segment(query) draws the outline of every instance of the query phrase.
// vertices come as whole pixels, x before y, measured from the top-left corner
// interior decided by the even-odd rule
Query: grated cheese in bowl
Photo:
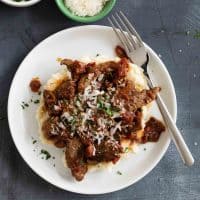
[[[106,2],[110,0],[65,0],[65,4],[75,15],[83,17],[88,16],[93,16],[99,13],[103,8]]]

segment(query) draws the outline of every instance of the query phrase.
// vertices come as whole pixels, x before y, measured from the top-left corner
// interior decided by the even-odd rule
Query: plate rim
[[[36,169],[34,169],[25,157],[22,151],[18,146],[14,138],[14,134],[13,133],[14,131],[13,126],[10,121],[11,121],[10,117],[12,113],[11,110],[11,98],[13,90],[15,80],[19,72],[21,67],[31,53],[41,45],[56,36],[65,32],[72,31],[76,29],[78,30],[85,29],[93,28],[94,29],[108,29],[112,30],[112,28],[108,26],[96,25],[84,25],[82,26],[77,26],[69,28],[64,29],[53,34],[52,34],[43,40],[38,43],[24,58],[18,67],[13,77],[12,82],[11,82],[9,91],[7,107],[8,123],[11,136],[17,150],[25,162],[31,169],[32,171],[44,180],[58,188],[62,189],[63,190],[68,191],[79,194],[94,195],[101,194],[105,194],[121,190],[126,188],[134,184],[143,178],[153,170],[163,157],[167,150],[169,146],[171,140],[169,136],[169,138],[154,164],[149,168],[145,172],[142,176],[138,176],[134,181],[128,181],[126,185],[125,183],[123,186],[116,187],[113,189],[108,189],[103,192],[90,192],[78,191],[75,189],[69,189],[69,190],[56,184],[55,182],[51,182],[48,178],[39,173]],[[156,59],[162,67],[166,75],[169,82],[170,88],[171,88],[174,105],[173,104],[174,108],[172,115],[173,120],[176,122],[177,116],[177,101],[174,84],[168,71],[165,65],[157,54],[149,45],[144,42],[147,49]]]

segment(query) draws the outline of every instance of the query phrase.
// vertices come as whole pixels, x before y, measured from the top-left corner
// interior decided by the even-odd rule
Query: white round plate
[[[157,143],[149,143],[144,145],[140,145],[137,153],[130,153],[116,164],[111,170],[105,169],[100,169],[96,171],[92,171],[87,173],[84,180],[80,182],[75,181],[68,169],[64,168],[61,158],[63,154],[62,150],[58,149],[54,147],[41,144],[38,138],[38,129],[37,122],[35,118],[35,114],[38,104],[31,103],[29,107],[23,110],[21,106],[21,101],[28,102],[31,98],[38,99],[37,95],[33,96],[29,88],[29,82],[34,77],[39,77],[44,84],[50,77],[54,73],[59,70],[59,64],[56,60],[58,57],[79,59],[88,56],[92,57],[97,55],[95,54],[105,55],[109,57],[115,57],[114,48],[119,42],[115,35],[110,27],[100,26],[82,26],[61,31],[53,35],[46,39],[34,48],[27,56],[21,64],[13,80],[10,91],[8,103],[8,115],[10,130],[16,146],[21,155],[26,162],[37,174],[50,183],[62,189],[78,193],[87,194],[101,194],[116,191],[126,187],[134,183],[139,180],[151,171],[158,163],[166,151],[170,142],[170,137],[168,132],[163,133]],[[174,87],[169,75],[163,63],[152,49],[146,45],[150,58],[149,66],[153,76],[157,85],[161,86],[162,90],[161,94],[174,120],[176,120],[177,107]],[[51,155],[57,157],[54,159],[44,160],[40,152],[41,148],[49,151]],[[151,110],[151,114],[157,118],[162,119],[155,102]],[[37,139],[37,143],[33,144],[33,139]],[[120,176],[118,170],[122,173]]]

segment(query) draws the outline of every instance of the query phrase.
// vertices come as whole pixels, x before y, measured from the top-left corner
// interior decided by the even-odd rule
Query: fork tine
[[[117,12],[116,15],[123,26],[128,34],[129,39],[131,40],[131,44],[133,45],[134,49],[136,49],[137,45],[136,41],[134,40],[133,35],[128,28],[122,19],[118,14]]]
[[[137,32],[135,28],[132,26],[130,22],[121,10],[120,13],[123,18],[126,22],[129,28],[130,30],[131,28],[131,30],[137,39],[141,46],[143,46],[143,42],[140,36]]]
[[[120,31],[121,35],[123,38],[129,50],[130,48],[130,51],[133,47],[131,45],[131,41],[130,40],[125,34],[121,26],[113,15],[112,14],[112,18],[115,23]]]
[[[110,18],[108,16],[108,20],[110,24],[111,25],[113,30],[119,39],[122,44],[127,51],[128,49],[128,48],[125,42],[121,36],[117,29]]]

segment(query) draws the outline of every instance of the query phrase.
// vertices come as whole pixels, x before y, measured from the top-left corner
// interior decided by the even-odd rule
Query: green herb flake
[[[98,54],[97,52],[96,57],[100,56],[99,52]]]
[[[122,174],[120,171],[117,171],[118,176],[119,175],[123,175]]]
[[[38,95],[41,95],[41,91],[40,92],[39,90]]]
[[[29,104],[23,101],[22,102],[21,106],[23,110],[24,109],[27,107],[29,107]]]
[[[34,104],[36,104],[40,103],[40,100],[38,99],[34,101]]]
[[[144,148],[144,151],[146,151],[146,148]]]
[[[97,107],[99,109],[103,109],[104,107],[103,101],[102,101],[99,99],[98,98]]]
[[[97,108],[104,111],[107,115],[112,116],[113,116],[113,110],[110,106],[108,107],[105,106],[104,102],[99,99],[98,98],[97,107]]]
[[[49,160],[47,159],[51,158],[51,156],[49,152],[43,149],[42,149],[40,153],[41,154],[43,154],[47,157],[44,159]]]
[[[109,108],[106,108],[105,112],[110,116],[113,116],[113,111],[111,107],[107,107]]]
[[[52,158],[53,159],[55,159],[54,155]]]
[[[124,153],[128,153],[129,151],[129,147],[125,147],[124,152]]]
[[[35,140],[31,143],[35,144],[37,141],[38,140]]]

